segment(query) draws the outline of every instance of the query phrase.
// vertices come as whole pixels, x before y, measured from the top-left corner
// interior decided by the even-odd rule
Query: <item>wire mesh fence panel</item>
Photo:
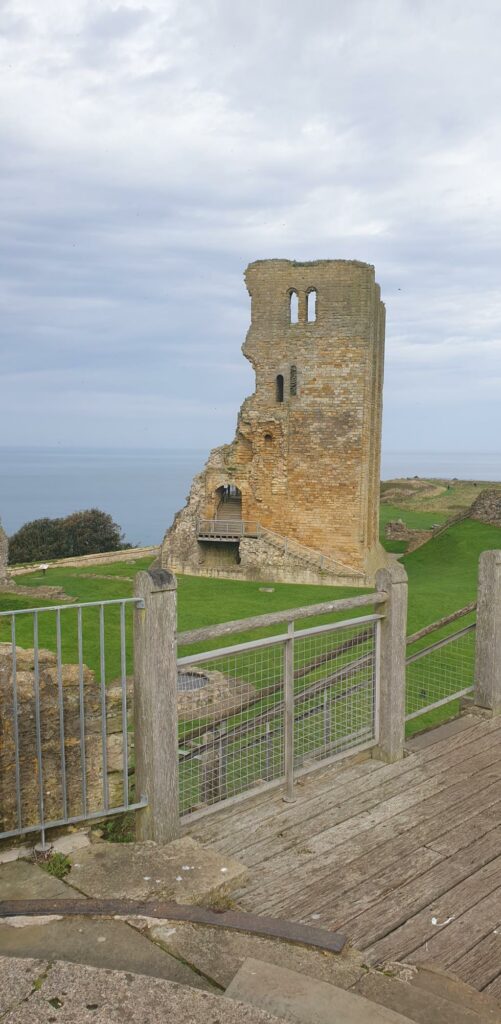
[[[283,642],[270,642],[269,646],[262,646],[232,653],[198,656],[196,660],[183,657],[178,663],[179,773],[181,815],[215,803],[263,783],[272,781],[283,776]]]
[[[299,767],[330,757],[356,746],[375,740],[376,670],[376,621],[296,637],[294,665],[294,764]]]
[[[430,633],[421,644],[421,650],[411,651],[407,659],[406,674],[406,719],[408,720],[455,700],[473,690],[474,676],[476,623],[472,622],[448,636]]]
[[[39,831],[58,825],[100,817],[136,806],[130,784],[131,756],[130,726],[130,687],[128,683],[132,669],[132,599],[0,612],[0,812],[0,838]]]

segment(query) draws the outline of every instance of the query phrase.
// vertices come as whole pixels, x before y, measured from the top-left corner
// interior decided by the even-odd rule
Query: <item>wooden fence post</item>
[[[388,595],[384,608],[384,617],[380,623],[379,705],[379,730],[378,753],[383,760],[391,763],[402,758],[404,753],[405,723],[406,642],[407,620],[407,575],[403,566],[396,562],[387,568],[378,571],[376,577],[376,588]]]
[[[137,573],[135,580],[135,596],[144,602],[144,607],[135,608],[134,619],[134,705],[136,797],[148,799],[147,806],[137,812],[136,834],[139,840],[154,840],[160,843],[168,842],[179,836],[178,746],[176,635],[176,578],[163,568]]]
[[[490,710],[495,714],[501,714],[501,550],[484,551],[480,556],[478,583],[475,667],[475,681],[474,700],[476,705]]]

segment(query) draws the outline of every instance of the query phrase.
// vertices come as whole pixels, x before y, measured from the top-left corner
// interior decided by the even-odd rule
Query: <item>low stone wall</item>
[[[43,770],[44,813],[46,820],[60,820],[63,816],[61,740],[56,655],[41,648],[39,656],[40,721]],[[16,669],[22,825],[36,824],[40,820],[38,764],[37,760],[34,673],[34,651],[17,647],[16,652]],[[0,831],[9,831],[17,827],[15,747],[13,705],[12,649],[10,644],[1,643],[0,648]],[[62,665],[62,681],[68,817],[83,815],[79,685],[79,669],[77,665]],[[83,674],[84,706],[84,741],[87,793],[87,812],[98,811],[103,805],[103,784],[100,692],[94,674],[84,665]],[[122,695],[120,686],[112,685],[106,689],[107,779],[110,806],[120,806],[123,802],[123,786]]]
[[[409,528],[402,519],[389,521],[386,525],[385,530],[385,538],[392,541],[407,542],[407,546],[406,553],[409,553],[426,543],[434,534],[434,530],[421,530]]]
[[[131,562],[148,557],[155,558],[158,554],[159,550],[158,546],[150,546],[109,552],[104,552],[62,559],[52,560],[45,563],[49,568],[69,566],[81,567],[118,562]],[[25,566],[9,566],[9,575],[16,576],[34,572],[38,569],[40,562]]]
[[[472,505],[469,512],[469,518],[494,526],[501,527],[501,488],[484,489]]]
[[[45,586],[43,585],[35,587],[17,584],[12,580],[0,582],[0,593],[10,595],[17,597],[22,596],[37,600],[41,599],[63,603],[70,603],[76,600],[75,598],[66,594],[63,588],[56,586]]]

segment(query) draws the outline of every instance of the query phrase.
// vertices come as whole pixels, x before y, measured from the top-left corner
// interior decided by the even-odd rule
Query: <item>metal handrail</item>
[[[222,536],[234,536],[259,535],[259,524],[256,522],[238,519],[233,520],[229,519],[202,519],[197,521],[197,535],[213,537]]]

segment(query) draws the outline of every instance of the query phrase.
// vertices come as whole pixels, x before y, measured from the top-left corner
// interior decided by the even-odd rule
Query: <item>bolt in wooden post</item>
[[[379,666],[379,729],[378,752],[380,757],[387,762],[397,761],[403,757],[405,732],[406,637],[407,625],[407,575],[402,565],[395,563],[387,568],[379,570],[376,576],[376,586],[378,591],[386,592],[388,597],[384,607],[384,617],[380,623]]]
[[[501,714],[501,550],[484,551],[480,556],[478,583],[475,667],[475,704],[483,708],[489,709],[495,714]]]
[[[168,842],[179,836],[178,751],[176,633],[176,578],[163,568],[137,573],[135,580],[135,596],[144,602],[144,608],[136,608],[134,615],[134,702],[136,798],[147,798],[148,805],[137,812],[136,834],[139,840],[154,840],[160,843]]]

